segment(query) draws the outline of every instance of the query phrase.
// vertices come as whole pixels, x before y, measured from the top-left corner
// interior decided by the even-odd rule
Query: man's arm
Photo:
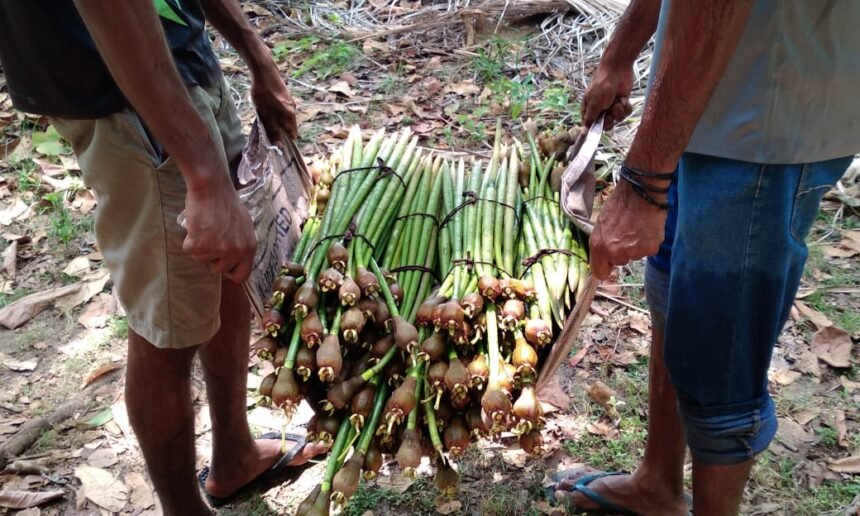
[[[209,22],[238,52],[248,66],[252,77],[251,95],[260,117],[270,138],[274,141],[283,140],[283,131],[293,138],[297,138],[296,106],[284,82],[268,48],[247,20],[237,0],[201,0],[201,5]]]
[[[632,110],[629,100],[633,84],[633,73],[632,68],[642,49],[654,33],[658,23],[662,0],[633,0],[625,11],[603,53],[598,67],[583,99],[582,110],[583,124],[588,128],[602,112],[607,111],[608,115],[604,126],[608,129],[628,116]]]
[[[723,74],[736,48],[747,21],[753,0],[721,0],[677,1],[672,2],[659,68],[653,80],[642,121],[627,157],[627,163],[634,168],[655,172],[673,172],[692,134]]]
[[[625,161],[630,167],[650,172],[668,173],[674,170],[691,136],[739,41],[751,8],[752,0],[674,0],[671,7],[659,67],[653,80],[642,122]],[[663,240],[663,227],[667,213],[637,195],[629,183],[622,180],[602,210],[590,241],[593,273],[600,279],[606,279],[613,266],[626,264],[630,261],[655,254]],[[649,178],[640,180],[656,187],[667,187],[670,181]],[[665,202],[665,194],[651,193],[651,197]]]
[[[210,264],[210,271],[224,274],[235,281],[242,281],[249,275],[256,244],[250,217],[240,202],[230,180],[226,162],[218,151],[207,126],[196,110],[176,68],[153,4],[150,0],[126,2],[106,2],[102,0],[75,0],[75,4],[112,76],[127,99],[175,161],[183,176],[188,190],[185,209],[187,236],[182,247],[196,259]]]

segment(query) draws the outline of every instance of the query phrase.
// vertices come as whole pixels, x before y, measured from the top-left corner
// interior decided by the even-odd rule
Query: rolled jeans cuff
[[[719,465],[734,465],[749,461],[767,448],[775,437],[778,425],[774,404],[770,396],[766,396],[754,404],[747,404],[729,407],[717,407],[703,408],[686,402],[679,396],[679,410],[688,445],[694,459],[704,464]]]

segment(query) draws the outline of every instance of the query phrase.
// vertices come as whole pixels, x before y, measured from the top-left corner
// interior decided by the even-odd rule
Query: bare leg
[[[158,349],[133,331],[129,331],[128,367],[125,394],[129,419],[140,444],[150,475],[166,516],[207,515],[211,513],[201,498],[195,476],[194,421],[190,387],[191,365],[197,347],[178,350]]]
[[[752,466],[755,461],[748,461],[740,464],[728,466],[703,464],[694,460],[693,465],[693,488],[695,499],[696,516],[732,516],[738,513],[744,490]]]
[[[222,282],[221,326],[217,334],[206,344],[201,347],[200,354],[209,398],[213,438],[213,455],[206,484],[207,493],[217,497],[227,497],[271,467],[282,454],[280,440],[253,440],[246,418],[246,389],[250,332],[250,306],[241,287],[225,278]],[[315,446],[306,446],[302,453],[298,454],[291,464],[302,464],[323,450]],[[288,441],[285,446],[289,449],[295,444]]]
[[[648,437],[643,461],[631,475],[608,477],[591,482],[588,487],[615,504],[641,514],[686,514],[688,509],[683,493],[683,471],[686,443],[677,408],[676,394],[670,380],[663,356],[663,330],[655,328],[652,335],[649,375],[649,402]],[[585,469],[574,476],[558,484],[557,498],[566,500],[579,509],[595,509],[599,506],[580,493],[569,493],[570,488],[577,480],[594,471]]]

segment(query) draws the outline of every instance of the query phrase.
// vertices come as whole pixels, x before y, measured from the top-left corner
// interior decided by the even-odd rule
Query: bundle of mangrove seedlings
[[[409,476],[427,456],[437,465],[436,483],[443,495],[452,496],[459,480],[454,464],[477,439],[515,435],[525,453],[541,455],[543,415],[535,390],[542,363],[582,289],[587,271],[583,237],[563,216],[550,178],[557,157],[543,155],[533,135],[527,134],[525,146],[515,138],[503,146],[499,124],[490,162],[449,161],[440,155],[422,154],[408,128],[395,136],[377,132],[365,143],[355,127],[321,176],[299,244],[276,281],[262,325],[266,334],[253,348],[260,358],[272,361],[276,371],[263,380],[259,393],[289,414],[304,397],[318,410],[308,425],[309,438],[332,445],[323,482],[298,508],[298,514],[328,514],[331,504],[345,504],[355,492],[361,479],[374,479],[388,453]]]

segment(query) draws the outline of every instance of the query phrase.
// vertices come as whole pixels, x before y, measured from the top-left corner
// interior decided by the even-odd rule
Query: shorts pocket
[[[126,123],[131,131],[135,136],[152,163],[153,167],[157,168],[163,165],[169,158],[164,151],[161,145],[148,130],[136,112],[130,109],[126,109],[118,114]]]

